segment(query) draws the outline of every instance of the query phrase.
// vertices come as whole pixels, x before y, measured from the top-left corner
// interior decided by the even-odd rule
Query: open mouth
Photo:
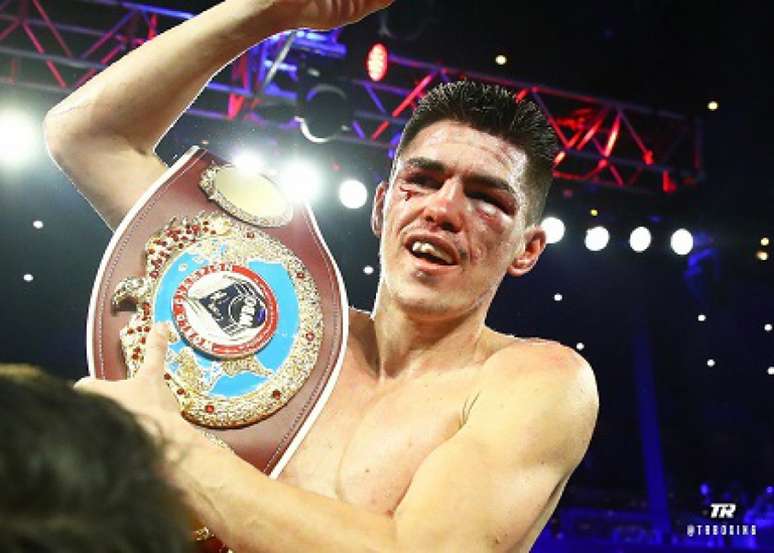
[[[432,263],[446,266],[455,264],[451,255],[435,245],[424,241],[418,240],[411,243],[409,250],[413,256],[426,260]]]

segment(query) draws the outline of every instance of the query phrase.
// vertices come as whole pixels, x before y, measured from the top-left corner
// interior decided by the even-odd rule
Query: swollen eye
[[[479,206],[481,210],[488,215],[496,215],[499,210],[499,208],[492,204],[483,200],[479,202]]]

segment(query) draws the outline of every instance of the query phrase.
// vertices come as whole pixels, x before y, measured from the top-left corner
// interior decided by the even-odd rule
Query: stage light
[[[263,160],[257,153],[249,151],[239,151],[233,158],[233,164],[239,171],[250,174],[260,173],[264,166]]]
[[[714,367],[715,365],[716,364],[714,359],[708,359],[706,363],[708,367]]]
[[[35,220],[32,224],[34,228],[39,230],[43,228],[44,227],[44,223],[43,222],[39,220]]]
[[[546,217],[541,223],[540,225],[544,230],[546,234],[546,240],[548,244],[558,243],[563,238],[565,231],[565,225],[561,220],[555,217]]]
[[[693,248],[693,236],[687,229],[679,229],[673,233],[670,240],[671,249],[678,255],[687,255]]]
[[[762,237],[760,241],[760,245],[764,247],[768,246],[770,242],[770,239],[767,237]]]
[[[591,251],[600,251],[606,247],[609,241],[610,237],[608,230],[602,226],[596,226],[586,231],[586,236],[584,241],[587,248]]]
[[[377,43],[372,46],[367,55],[366,66],[367,72],[371,80],[377,82],[382,80],[386,74],[388,69],[388,60],[389,56],[386,48],[382,43]]]
[[[366,265],[363,270],[364,274],[368,275],[372,275],[374,273],[374,269],[372,266],[368,265]]]
[[[767,371],[769,375],[774,375],[774,366],[770,366]]]
[[[414,0],[410,2],[395,2],[387,9],[378,12],[379,26],[378,35],[398,41],[413,42],[420,38],[428,26],[435,21],[435,6],[436,0]]]
[[[559,302],[563,300],[563,298],[562,294],[556,293],[553,297],[553,298],[555,302]]]
[[[352,123],[353,111],[352,105],[346,93],[337,85],[325,83],[313,85],[304,96],[301,115],[301,130],[303,135],[313,143],[324,143],[329,141],[341,132],[344,126]]]
[[[645,226],[640,226],[633,230],[630,236],[629,242],[631,247],[635,252],[640,253],[645,251],[650,246],[652,239],[650,231]]]
[[[34,279],[33,275],[28,273],[23,275],[23,280],[28,283],[33,281]]]
[[[708,110],[712,111],[716,111],[719,107],[719,103],[713,100],[708,102],[707,106]]]
[[[495,61],[496,64],[502,66],[506,64],[508,60],[506,56],[502,54],[496,56]]]
[[[760,261],[767,261],[769,256],[768,253],[762,250],[760,250],[756,252],[756,258]]]
[[[597,217],[599,213],[597,209],[591,209],[590,211],[590,215],[594,217]]]
[[[698,321],[701,322],[705,322],[707,318],[705,314],[699,314],[697,318]]]
[[[305,200],[311,203],[319,196],[322,180],[320,173],[314,166],[307,162],[300,160],[294,160],[289,162],[282,172],[280,178],[280,183],[291,198],[297,198],[301,200]]]
[[[579,351],[581,351],[585,349],[585,346],[583,342],[578,342],[576,345],[576,349]]]
[[[771,332],[774,327],[773,326],[771,323],[766,323],[764,326],[764,331],[767,332]]]
[[[22,112],[15,110],[8,109],[0,112],[0,164],[10,167],[18,167],[25,163],[32,155],[36,145],[38,133],[38,125],[28,116]]]
[[[344,206],[351,209],[356,209],[362,207],[367,202],[368,196],[367,190],[364,184],[359,181],[353,179],[349,179],[342,182],[339,188],[339,199]]]

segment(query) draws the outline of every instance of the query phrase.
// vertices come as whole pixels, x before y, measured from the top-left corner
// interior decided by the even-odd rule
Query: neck
[[[371,317],[373,321],[373,356],[368,361],[380,380],[396,378],[400,376],[411,376],[445,367],[458,367],[475,360],[479,344],[485,329],[484,322],[489,302],[482,302],[472,310],[458,315],[428,314],[415,311],[397,301],[386,288],[381,281]]]

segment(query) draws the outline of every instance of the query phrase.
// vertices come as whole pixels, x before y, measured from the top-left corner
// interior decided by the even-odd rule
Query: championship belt
[[[276,479],[302,441],[333,389],[344,355],[347,332],[347,298],[342,280],[308,206],[290,201],[283,190],[263,175],[245,174],[205,150],[194,146],[145,193],[118,227],[101,262],[91,298],[87,330],[87,351],[90,373],[97,378],[113,380],[131,377],[143,362],[146,338],[153,323],[167,322],[172,335],[165,362],[165,377],[180,405],[182,416],[266,474]]]

